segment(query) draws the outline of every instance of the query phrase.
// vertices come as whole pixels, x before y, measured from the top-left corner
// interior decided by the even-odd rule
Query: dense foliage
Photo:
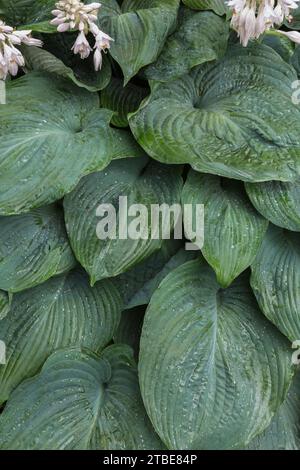
[[[53,20],[54,0],[0,0],[0,19],[22,31],[22,44],[16,46],[24,58],[17,75],[6,70],[6,103],[0,106],[0,340],[6,347],[5,361],[0,366],[0,449],[300,449],[300,374],[292,345],[300,339],[300,107],[292,98],[300,71],[300,46],[295,46],[286,36],[271,30],[244,47],[230,25],[230,9],[220,0],[103,0],[95,25],[112,38],[97,46],[97,29],[91,26],[96,38],[94,61],[91,54],[84,58],[71,49],[78,34]],[[116,205],[120,196],[149,208],[154,204],[191,204],[194,211],[183,214],[184,229],[192,226],[197,204],[205,204],[204,244],[199,251],[185,251],[185,240],[133,239],[99,240],[96,233],[98,204]],[[291,23],[283,25],[281,30],[300,29],[300,8]],[[87,37],[93,49],[93,34],[89,31]],[[29,29],[33,36],[29,41],[24,31]]]

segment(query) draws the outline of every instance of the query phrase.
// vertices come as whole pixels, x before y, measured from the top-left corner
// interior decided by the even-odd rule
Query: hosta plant
[[[299,0],[102,0],[102,4],[86,0],[0,0],[0,445],[0,450],[250,450],[300,449],[300,238],[300,44]]]

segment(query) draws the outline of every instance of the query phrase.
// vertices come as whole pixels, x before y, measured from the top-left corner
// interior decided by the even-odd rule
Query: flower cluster
[[[19,67],[23,67],[25,64],[24,58],[20,50],[15,47],[16,45],[25,44],[30,46],[32,45],[40,47],[43,45],[41,41],[30,36],[31,32],[30,30],[18,31],[7,25],[0,19],[0,80],[5,80],[9,74],[13,76],[17,75]]]
[[[72,48],[74,54],[79,54],[82,59],[87,58],[93,50],[90,45],[87,39],[87,35],[90,33],[94,36],[95,40],[94,51],[94,66],[96,71],[100,70],[102,65],[102,51],[105,51],[110,48],[110,43],[113,39],[108,35],[101,31],[95,23],[97,20],[97,13],[102,4],[98,3],[91,3],[86,5],[78,0],[62,0],[56,3],[56,9],[51,12],[55,17],[51,22],[51,24],[57,26],[57,30],[60,32],[64,32],[70,30],[76,30],[80,32]]]
[[[291,11],[297,8],[300,0],[229,0],[227,4],[233,11],[231,25],[237,32],[244,47],[247,46],[249,40],[257,38],[263,33],[276,25],[280,25],[285,18],[290,22],[292,18]],[[295,42],[300,42],[300,33],[293,31],[288,32],[278,31],[280,33],[285,35]]]

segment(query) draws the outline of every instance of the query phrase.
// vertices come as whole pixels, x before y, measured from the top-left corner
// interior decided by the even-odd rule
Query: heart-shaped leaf
[[[289,232],[274,226],[270,226],[255,260],[251,267],[252,271],[251,281],[251,285],[260,307],[268,319],[274,323],[280,331],[292,341],[300,339],[300,315],[299,311],[300,299],[300,241],[298,233]]]
[[[63,215],[60,209],[52,205],[37,209],[29,213],[22,215],[7,217],[0,217],[0,289],[12,292],[18,292],[42,283],[51,277],[69,270],[74,267],[76,262],[71,250],[66,233],[64,224]]]
[[[179,14],[179,26],[175,33],[168,37],[162,52],[155,63],[149,66],[146,70],[146,77],[153,80],[166,81],[177,78],[184,74],[189,72],[191,68],[203,63],[217,59],[223,56],[226,50],[229,33],[229,27],[228,22],[211,12],[201,12],[195,13],[190,10],[186,9]]]
[[[218,282],[224,287],[230,285],[232,281],[252,263],[260,246],[268,225],[268,221],[255,211],[248,199],[242,183],[232,180],[225,180],[216,176],[201,174],[190,170],[182,195],[183,204],[192,204],[193,211],[184,211],[184,223],[189,226],[193,224],[196,219],[197,204],[203,204],[205,213],[204,232],[204,244],[202,248],[202,253],[216,273]],[[196,232],[196,225],[192,231]]]
[[[105,171],[94,173],[82,179],[74,191],[65,197],[64,202],[66,226],[72,248],[77,259],[90,275],[92,285],[99,279],[116,276],[128,270],[148,257],[161,247],[164,238],[170,236],[169,229],[173,227],[177,219],[171,215],[169,224],[153,219],[151,206],[165,204],[169,206],[180,203],[182,180],[179,167],[172,168],[150,161],[145,158],[114,161]]]
[[[274,50],[263,44],[257,44],[244,48],[237,44],[230,48],[224,58],[214,63],[207,63],[193,69],[191,74],[165,84],[152,83],[152,92],[149,98],[144,100],[140,108],[129,120],[130,126],[137,140],[151,157],[166,163],[190,163],[195,170],[248,181],[261,181],[272,180],[293,181],[299,179],[300,165],[300,108],[293,103],[291,97],[292,83],[297,79],[295,70],[287,64],[282,59]]]
[[[146,409],[157,432],[169,449],[230,449],[243,446],[269,425],[272,417],[284,400],[293,375],[289,342],[264,317],[259,310],[249,287],[247,275],[241,276],[226,290],[220,288],[213,271],[203,261],[195,260],[182,265],[167,276],[152,297],[145,316],[140,346],[139,373],[141,390]]]
[[[57,200],[73,189],[83,175],[104,168],[114,158],[142,154],[128,132],[110,128],[109,123],[113,113],[109,110],[99,109],[98,96],[52,75],[41,75],[33,73],[7,83],[7,104],[0,107],[0,134],[1,144],[0,167],[0,214],[5,215],[21,213]]]
[[[51,353],[57,349],[73,346],[86,347],[96,352],[101,351],[112,338],[118,325],[123,305],[119,294],[112,282],[108,280],[98,283],[94,288],[90,288],[86,274],[78,270],[67,274],[52,278],[45,283],[36,287],[14,295],[9,314],[0,323],[0,340],[4,341],[7,349],[5,365],[0,365],[0,403],[6,401],[11,391],[24,379],[32,376],[39,371],[44,362]]]
[[[98,449],[113,450],[161,449],[161,444],[152,429],[141,400],[138,383],[136,369],[132,356],[132,351],[129,347],[116,345],[108,348],[98,357],[90,352],[77,349],[69,349],[54,353],[45,363],[39,375],[22,383],[13,393],[0,419],[0,449],[49,450],[79,449],[94,450]]]
[[[269,181],[271,182],[259,183],[252,183],[246,184],[246,190],[252,203],[260,213],[274,224],[292,231],[300,231],[300,182],[292,183],[286,183],[278,181]]]
[[[124,79],[125,85],[143,67],[155,61],[162,49],[167,36],[171,33],[176,24],[176,20],[179,4],[179,0],[164,0],[163,4],[160,0],[124,0],[121,8],[118,14],[101,17],[98,17],[101,28],[111,36],[114,40],[111,44],[110,53],[120,66],[124,75]]]

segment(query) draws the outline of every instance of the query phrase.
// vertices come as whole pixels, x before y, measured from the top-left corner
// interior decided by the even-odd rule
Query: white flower
[[[279,30],[278,31],[279,33],[284,35],[286,36],[292,41],[298,44],[300,44],[300,32],[296,31],[291,31],[287,32]]]
[[[94,67],[96,71],[100,70],[102,66],[102,56],[101,52],[97,47],[96,49],[93,57],[94,63]]]
[[[275,25],[280,25],[286,17],[289,21],[291,18],[291,11],[299,6],[299,0],[230,0],[226,3],[233,11],[231,23],[232,28],[236,30],[243,46],[247,46],[250,39],[255,39]],[[289,36],[292,40],[293,35]]]
[[[57,26],[57,30],[60,32],[64,32],[70,30],[76,30],[80,32],[72,48],[75,54],[79,53],[81,58],[84,59],[88,57],[92,49],[91,48],[86,37],[90,33],[95,37],[94,54],[94,67],[96,71],[100,70],[102,65],[102,51],[106,51],[110,47],[110,43],[113,39],[109,36],[100,30],[96,24],[98,12],[101,6],[99,2],[94,2],[87,5],[78,0],[61,0],[56,3],[56,8],[51,13],[56,17],[51,22],[51,24]]]
[[[102,65],[102,51],[106,52],[106,50],[110,48],[110,42],[114,40],[110,37],[110,36],[103,32],[99,30],[98,35],[97,33],[94,49],[95,49],[94,56],[94,66],[96,71],[100,70]]]
[[[50,23],[55,26],[68,25],[68,29],[73,29],[81,31],[85,31],[86,35],[89,31],[89,22],[95,22],[97,19],[98,10],[99,10],[102,4],[96,2],[86,5],[78,0],[62,0],[56,3],[56,9],[53,10],[52,13],[55,17]],[[62,26],[60,30],[62,33]]]
[[[25,44],[29,46],[33,45],[40,47],[42,46],[42,41],[35,39],[30,36],[31,32],[30,30],[18,31],[11,27],[7,25],[2,21],[0,19],[0,80],[5,80],[9,74],[13,76],[17,75],[19,67],[23,67],[25,65],[25,61],[23,56],[21,52],[14,46],[16,45]]]
[[[92,50],[86,38],[85,34],[81,31],[78,36],[72,48],[74,52],[74,54],[80,54],[81,59],[83,59],[87,58]]]

